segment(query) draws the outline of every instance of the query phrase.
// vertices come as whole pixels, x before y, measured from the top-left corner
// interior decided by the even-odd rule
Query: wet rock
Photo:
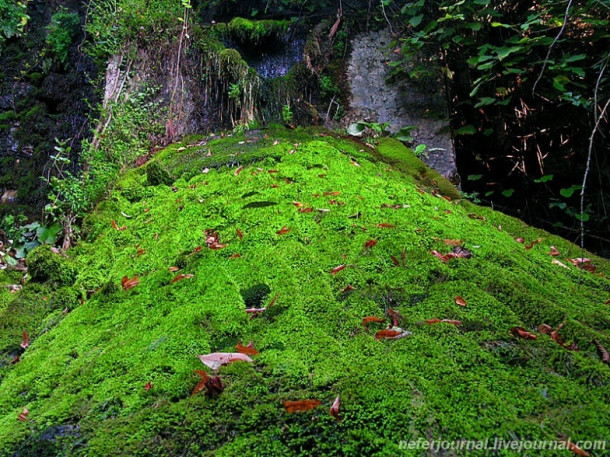
[[[395,80],[389,79],[392,69],[391,62],[401,58],[393,53],[388,54],[387,46],[392,40],[391,33],[387,30],[359,34],[352,42],[352,52],[347,70],[347,75],[351,91],[350,108],[344,119],[345,124],[363,120],[370,122],[389,123],[389,131],[394,133],[406,126],[415,126],[419,128],[411,132],[415,145],[423,143],[427,145],[427,153],[423,158],[426,163],[444,176],[451,177],[456,173],[455,155],[449,129],[448,114],[444,92],[440,83],[426,91],[403,78]]]

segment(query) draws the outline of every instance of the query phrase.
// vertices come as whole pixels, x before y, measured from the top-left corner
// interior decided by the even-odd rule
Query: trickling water
[[[268,79],[285,76],[291,68],[302,60],[305,43],[305,38],[294,37],[289,41],[281,40],[269,41],[258,46],[241,46],[236,43],[231,43],[231,46],[238,50],[248,64],[257,71],[262,78]]]

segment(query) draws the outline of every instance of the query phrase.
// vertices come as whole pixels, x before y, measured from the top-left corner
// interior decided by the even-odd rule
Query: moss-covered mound
[[[241,137],[189,139],[156,155],[153,165],[126,172],[111,195],[84,221],[83,240],[70,254],[70,268],[77,268],[76,281],[46,281],[43,274],[14,293],[2,286],[0,294],[0,455],[65,455],[370,456],[423,455],[424,450],[399,450],[401,440],[530,439],[610,440],[610,372],[593,340],[610,349],[610,264],[595,257],[579,268],[569,260],[583,256],[576,246],[496,212],[457,200],[457,192],[398,143],[384,139],[374,146],[320,131],[252,131]],[[216,352],[234,352],[239,341],[257,348],[254,363],[236,362],[217,370],[225,391],[217,395],[191,394],[201,378],[193,370],[208,370],[196,356]],[[376,332],[384,329],[398,311],[397,326],[412,333],[401,339],[375,339]],[[287,413],[283,401],[319,400],[323,404],[307,412]],[[340,422],[329,414],[330,405],[340,395]],[[537,329],[542,323],[559,330],[555,339]],[[18,283],[21,277],[4,272],[2,284]],[[537,339],[519,338],[514,326],[532,333]],[[29,347],[21,349],[22,331],[28,331]],[[147,170],[164,170],[163,179],[147,175]],[[377,322],[361,323],[369,315],[385,321]],[[431,319],[459,320],[461,324],[436,322]],[[246,312],[246,308],[264,308],[264,313]],[[543,455],[569,455],[559,449]],[[517,451],[503,451],[497,455],[518,455]]]

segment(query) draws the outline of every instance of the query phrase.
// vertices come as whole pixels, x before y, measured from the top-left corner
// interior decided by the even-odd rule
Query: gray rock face
[[[344,120],[346,124],[362,120],[390,124],[389,131],[394,133],[406,126],[418,126],[411,133],[414,139],[414,146],[423,143],[427,145],[427,156],[422,157],[426,163],[443,175],[450,178],[456,175],[455,155],[450,134],[446,101],[444,91],[441,84],[437,84],[424,92],[421,88],[403,78],[397,81],[387,80],[393,68],[390,63],[400,58],[387,48],[393,37],[387,29],[379,32],[370,32],[359,35],[352,41],[352,51],[347,71],[351,92],[350,108]]]

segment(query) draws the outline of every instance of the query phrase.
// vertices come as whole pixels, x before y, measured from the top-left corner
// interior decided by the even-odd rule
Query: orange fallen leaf
[[[302,203],[297,201],[293,201],[292,204],[298,208],[304,207]]]
[[[376,340],[383,339],[399,339],[405,337],[411,333],[400,329],[397,330],[393,328],[391,329],[387,329],[376,332],[375,338]]]
[[[394,327],[398,327],[399,323],[399,320],[403,320],[404,318],[401,314],[391,308],[388,308],[387,312],[388,318],[389,316],[392,320],[393,324]]]
[[[542,238],[538,238],[538,239],[534,241],[529,244],[525,245],[525,249],[528,250],[532,249],[534,246],[542,241]]]
[[[456,239],[444,239],[443,241],[445,245],[454,247],[456,246],[460,246],[463,242],[462,240]]]
[[[122,288],[126,291],[138,285],[139,283],[139,277],[136,276],[130,279],[126,276],[124,276],[121,282]]]
[[[524,338],[525,339],[536,340],[537,336],[529,332],[522,327],[513,327],[511,330],[511,334],[516,337]]]
[[[180,270],[180,268],[175,266],[171,266],[170,268],[169,266],[169,271],[171,272],[175,272]]]
[[[434,319],[430,319],[426,320],[426,323],[430,325],[440,323],[447,323],[452,324],[458,326],[462,325],[462,322],[458,320],[447,319],[443,319],[433,318]]]
[[[258,355],[259,353],[253,346],[253,342],[249,342],[248,345],[244,346],[242,345],[241,341],[237,343],[236,348],[237,352],[240,353],[248,355]]]
[[[380,223],[376,225],[378,226],[376,227],[381,228],[394,228],[395,226],[395,225],[388,223]]]
[[[237,234],[241,241],[242,239],[243,241],[243,232],[238,228],[236,228],[236,230]]]
[[[271,307],[275,305],[276,301],[281,294],[282,293],[277,293],[279,294],[276,294],[267,307]]]
[[[546,324],[541,324],[538,328],[538,332],[544,334],[550,335],[553,331],[552,327]]]
[[[203,248],[201,247],[203,246],[197,246],[193,251],[192,253],[196,253],[201,252]]]
[[[385,319],[380,318],[375,316],[367,316],[369,317],[365,317],[362,321],[362,324],[367,332],[369,331],[368,324],[371,322],[385,323]]]
[[[326,196],[338,196],[342,193],[339,191],[332,191],[330,192],[324,192],[323,195]]]
[[[208,382],[209,376],[206,371],[200,370],[194,370],[195,373],[201,377],[201,379],[194,389],[191,395],[192,396],[193,396],[200,392],[204,390],[206,386],[206,385],[207,380]]]
[[[395,265],[395,266],[400,267],[400,262],[397,257],[393,256],[395,255],[390,255],[390,257],[392,261]]]
[[[346,268],[347,265],[343,264],[332,269],[330,273],[332,274],[330,275],[335,275],[342,270]]]
[[[334,401],[330,409],[330,415],[338,421],[340,421],[340,396],[338,395]]]
[[[318,400],[308,399],[309,400],[291,401],[284,401],[283,404],[285,409],[287,413],[303,412],[311,410],[319,406],[322,402]]]
[[[291,229],[290,229],[285,226],[283,227],[278,232],[277,230],[277,235],[282,235],[287,233],[290,232]]]
[[[348,285],[339,292],[344,293],[355,290],[354,286]]]
[[[22,333],[22,342],[20,346],[24,349],[26,349],[29,345],[29,338],[28,333],[25,329]]]
[[[119,228],[115,220],[112,220],[111,224],[113,229],[118,230],[119,230]]]
[[[560,254],[560,253],[555,246],[550,246],[550,251],[548,253],[549,255],[554,256],[559,256]]]
[[[466,301],[459,295],[455,297],[455,301],[457,305],[464,307],[468,306],[467,305]]]
[[[25,406],[20,414],[19,414],[17,419],[20,421],[25,422],[28,420],[27,417],[29,413],[29,411]]]
[[[243,166],[240,166],[235,170],[234,175],[234,176],[238,176],[241,172],[243,170]]]
[[[240,258],[241,256],[241,254],[237,253],[236,253],[230,256],[231,261],[233,259]]]
[[[308,213],[313,212],[313,208],[311,207],[307,207],[303,208],[299,208],[301,209],[297,210],[301,213]]]
[[[610,355],[603,345],[598,341],[597,340],[593,340],[594,343],[597,347],[599,351],[602,358],[602,362],[608,364],[610,364]]]
[[[372,240],[367,240],[364,244],[364,248],[370,248],[374,247],[377,243],[377,240],[375,239],[370,239]]]
[[[575,454],[584,457],[590,457],[590,453],[589,453],[582,449],[574,443],[569,439],[564,439],[563,441],[567,444],[567,448]]]
[[[177,282],[182,280],[187,279],[194,277],[194,275],[192,274],[180,274],[178,275],[172,279],[171,283],[173,284]]]

